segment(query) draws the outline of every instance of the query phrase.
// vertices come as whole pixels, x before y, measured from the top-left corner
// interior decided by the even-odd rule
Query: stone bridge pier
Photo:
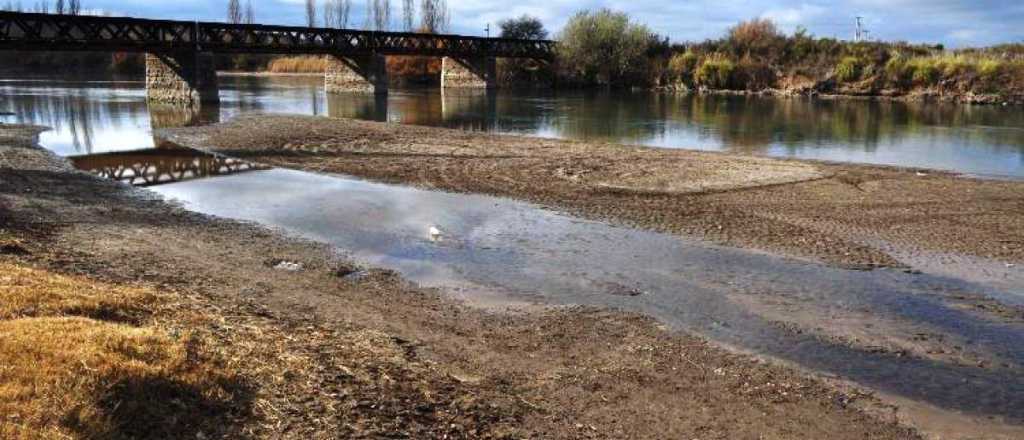
[[[462,58],[444,57],[442,63],[442,72],[441,85],[442,89],[495,89],[497,85],[497,60],[493,57]]]
[[[147,99],[152,102],[192,107],[198,107],[204,104],[219,104],[219,92],[213,54],[191,51],[173,52],[150,53],[146,54],[146,77]]]
[[[329,93],[345,93],[356,92],[382,94],[388,94],[388,76],[385,55],[365,55],[363,56],[328,56],[328,64],[325,77],[325,90]]]

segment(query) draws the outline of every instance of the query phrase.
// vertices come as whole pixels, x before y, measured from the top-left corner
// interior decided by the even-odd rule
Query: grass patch
[[[841,82],[851,82],[859,80],[862,74],[863,64],[859,58],[855,57],[844,57],[836,67],[836,79]]]
[[[272,73],[325,73],[328,65],[328,61],[325,57],[317,56],[295,56],[293,57],[283,57],[275,59],[268,64],[267,70]]]
[[[247,399],[240,378],[203,348],[212,345],[193,335],[172,334],[157,327],[139,327],[108,321],[105,317],[144,316],[146,309],[160,302],[158,293],[146,289],[118,286],[54,274],[9,263],[0,263],[0,413],[0,439],[70,438],[196,438],[197,433],[223,431],[225,413]]]
[[[157,304],[158,296],[154,291],[141,288],[120,286],[90,282],[75,278],[53,274],[43,271],[9,263],[0,263],[0,320],[5,320],[28,317],[57,316],[79,316],[111,321],[136,322]],[[0,245],[5,245],[1,236]]]

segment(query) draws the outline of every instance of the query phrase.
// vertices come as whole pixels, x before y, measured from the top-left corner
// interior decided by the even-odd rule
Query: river
[[[477,195],[453,194],[363,181],[347,177],[259,167],[187,150],[155,149],[153,127],[218,122],[248,112],[296,113],[348,117],[520,134],[743,152],[780,156],[932,167],[1003,178],[1024,178],[1024,129],[1020,109],[847,101],[774,100],[759,98],[687,97],[650,94],[562,93],[442,94],[430,91],[393,91],[389,96],[325,95],[316,78],[223,77],[221,105],[196,115],[147,106],[141,84],[130,82],[37,82],[20,80],[1,82],[9,121],[55,127],[41,136],[41,144],[86,169],[145,187],[196,212],[258,223],[334,246],[341,253],[367,265],[390,268],[423,285],[442,288],[456,298],[483,305],[522,303],[598,305],[648,314],[677,329],[692,332],[738,350],[759,354],[819,373],[851,381],[905,401],[917,402],[988,422],[990,417],[1024,425],[1024,323],[977,312],[974,302],[994,299],[1006,304],[1024,305],[1024,269],[989,261],[977,261],[961,276],[914,263],[915,270],[851,271],[748,250],[722,247],[691,239],[582,220],[527,203]],[[431,236],[429,226],[443,231]]]
[[[319,77],[227,77],[221,77],[221,105],[201,115],[202,122],[222,121],[244,112],[279,112],[344,117],[527,135],[745,153],[784,157],[932,168],[993,177],[1024,178],[1024,111],[1017,107],[975,106],[949,104],[765,98],[760,97],[686,96],[640,92],[555,92],[442,93],[438,90],[393,90],[387,97],[325,94]],[[43,124],[56,129],[43,135],[43,143],[64,155],[150,148],[154,145],[150,134],[153,125],[174,125],[182,116],[147,109],[143,83],[127,81],[64,82],[47,80],[9,80],[0,82],[0,111],[16,113],[0,121]]]

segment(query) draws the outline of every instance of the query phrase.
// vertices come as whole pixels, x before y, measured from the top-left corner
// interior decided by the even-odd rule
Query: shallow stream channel
[[[338,252],[365,265],[393,269],[422,286],[435,287],[469,303],[489,308],[527,304],[604,306],[648,314],[677,329],[692,332],[738,350],[768,356],[831,377],[850,380],[885,393],[957,411],[1024,421],[1024,316],[997,312],[995,297],[1004,305],[1024,302],[1018,291],[910,270],[848,270],[746,250],[722,247],[699,241],[575,218],[536,205],[487,196],[448,193],[364,181],[349,177],[253,166],[221,175],[150,186],[153,191],[196,212],[261,224],[290,234],[334,245]],[[197,162],[230,161],[189,150]],[[164,154],[181,162],[182,151],[168,148]],[[76,158],[78,166],[90,169],[90,158]],[[208,164],[195,169],[216,171]]]
[[[255,223],[334,246],[338,252],[366,266],[388,268],[423,286],[435,287],[473,305],[495,308],[525,305],[587,305],[608,307],[650,315],[676,330],[694,333],[730,348],[780,361],[824,376],[852,382],[904,402],[915,402],[977,419],[1024,425],[1024,284],[1023,268],[982,261],[959,272],[908,262],[910,269],[851,270],[749,250],[723,247],[697,240],[575,218],[541,206],[488,196],[449,193],[370,182],[349,177],[268,168],[223,157],[140,141],[144,148],[75,155],[57,137],[51,146],[43,135],[42,145],[66,156],[81,169],[146,188],[195,212]]]

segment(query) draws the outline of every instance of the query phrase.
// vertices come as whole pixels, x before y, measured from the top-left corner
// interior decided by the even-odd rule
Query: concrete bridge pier
[[[386,57],[382,55],[367,55],[363,56],[328,56],[328,64],[325,79],[325,90],[329,93],[348,93],[353,92],[383,94],[388,94],[388,77],[386,65]]]
[[[213,54],[190,51],[175,52],[150,53],[146,54],[146,84],[148,101],[193,107],[199,107],[204,104],[219,104],[219,91]]]
[[[442,89],[497,89],[497,63],[496,58],[492,57],[460,58],[444,57],[442,63],[442,74],[441,83]]]

